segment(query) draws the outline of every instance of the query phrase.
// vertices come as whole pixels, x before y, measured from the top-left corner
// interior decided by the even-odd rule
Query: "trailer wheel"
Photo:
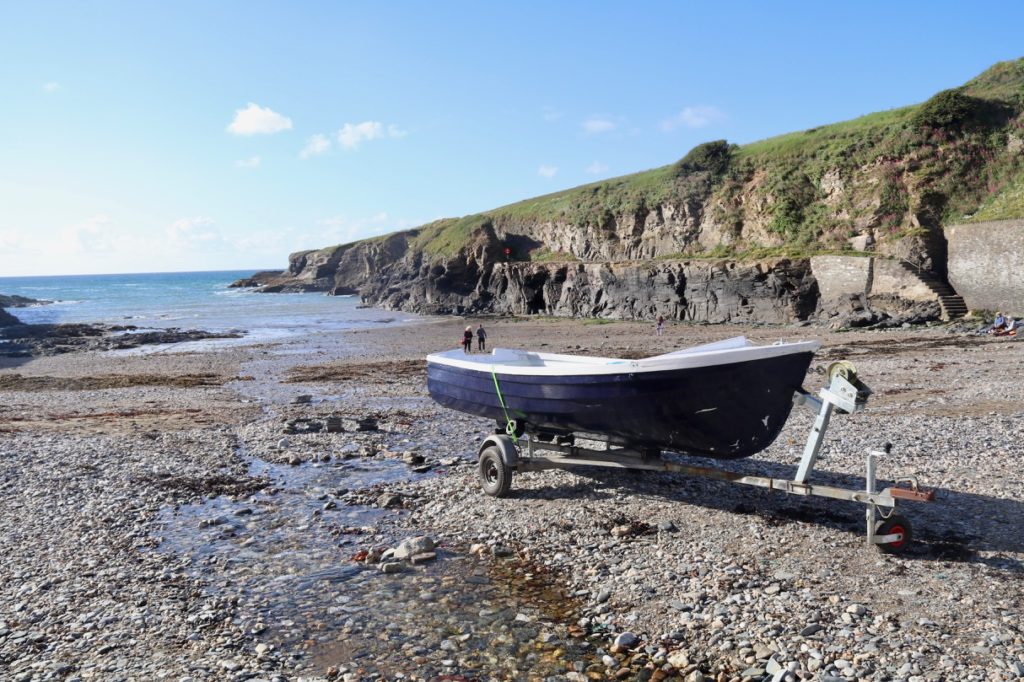
[[[513,471],[503,460],[498,448],[492,445],[484,449],[480,456],[478,464],[478,474],[483,491],[488,495],[494,497],[504,497],[510,491]]]
[[[901,533],[903,537],[902,540],[877,545],[880,551],[891,554],[898,554],[904,552],[910,544],[912,539],[912,527],[908,519],[901,515],[895,515],[895,514],[877,524],[875,535],[885,535],[895,533]]]

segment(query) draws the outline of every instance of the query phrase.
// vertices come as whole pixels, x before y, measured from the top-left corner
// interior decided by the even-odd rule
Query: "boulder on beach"
[[[418,536],[405,539],[398,546],[395,550],[393,556],[397,559],[406,559],[414,555],[426,553],[430,552],[436,548],[436,545],[432,538],[425,536]]]

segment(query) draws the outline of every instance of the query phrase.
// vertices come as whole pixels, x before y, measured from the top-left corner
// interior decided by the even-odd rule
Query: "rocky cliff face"
[[[651,320],[662,314],[668,319],[719,322],[757,321],[764,322],[787,322],[804,319],[815,311],[818,290],[807,261],[778,260],[744,264],[705,261],[591,263],[569,262],[527,263],[495,262],[471,257],[429,262],[417,259],[391,267],[363,290],[364,300],[383,307],[433,313],[453,313],[546,314],[560,316]]]
[[[650,319],[663,315],[668,319],[705,322],[758,322],[781,323],[805,320],[819,313],[848,312],[831,300],[822,312],[818,285],[807,258],[771,258],[752,260],[664,258],[708,237],[708,223],[695,222],[704,207],[666,205],[643,214],[610,219],[604,229],[580,228],[564,223],[533,223],[485,218],[466,237],[467,243],[452,255],[433,254],[418,246],[424,234],[414,230],[364,242],[292,254],[287,272],[255,278],[264,291],[321,291],[334,294],[358,293],[366,304],[431,314],[548,314],[557,316]],[[552,253],[589,255],[593,261],[554,258],[537,263],[516,258],[540,247]]]
[[[254,286],[267,293],[317,291],[338,295],[357,294],[370,283],[384,270],[408,256],[409,231],[376,239],[317,250],[302,251],[290,255],[288,269],[283,272],[264,272],[237,282],[233,286]]]

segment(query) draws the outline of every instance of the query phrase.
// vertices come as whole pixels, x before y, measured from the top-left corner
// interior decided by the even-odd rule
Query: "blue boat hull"
[[[778,435],[790,413],[793,393],[800,388],[814,353],[808,352],[737,363],[651,372],[562,376],[496,374],[510,417],[524,424],[530,433],[596,433],[633,446],[725,459],[746,458],[768,447]],[[505,416],[490,371],[469,369],[428,361],[428,390],[432,398],[444,407],[504,422]]]

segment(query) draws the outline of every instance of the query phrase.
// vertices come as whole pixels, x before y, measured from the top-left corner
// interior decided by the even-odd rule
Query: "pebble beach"
[[[661,337],[646,323],[548,319],[484,319],[489,345],[632,358],[744,334],[758,343],[816,338],[823,342],[811,369],[850,359],[874,391],[864,412],[834,417],[813,481],[848,488],[863,488],[866,453],[893,444],[878,466],[884,482],[911,475],[936,491],[936,501],[899,506],[913,524],[913,545],[897,556],[866,547],[863,505],[795,496],[674,474],[591,468],[516,474],[508,498],[488,498],[477,483],[476,453],[494,422],[443,410],[426,395],[424,355],[453,346],[467,320],[441,317],[403,326],[339,331],[256,345],[179,345],[145,352],[92,350],[0,360],[0,677],[13,680],[870,680],[1011,680],[1024,678],[1024,384],[1024,344],[942,326],[842,333],[808,326],[669,326]],[[689,462],[753,474],[791,477],[815,415],[796,407],[776,443],[752,459],[723,463],[694,459]],[[811,372],[804,386],[814,393],[825,384],[821,372]]]

